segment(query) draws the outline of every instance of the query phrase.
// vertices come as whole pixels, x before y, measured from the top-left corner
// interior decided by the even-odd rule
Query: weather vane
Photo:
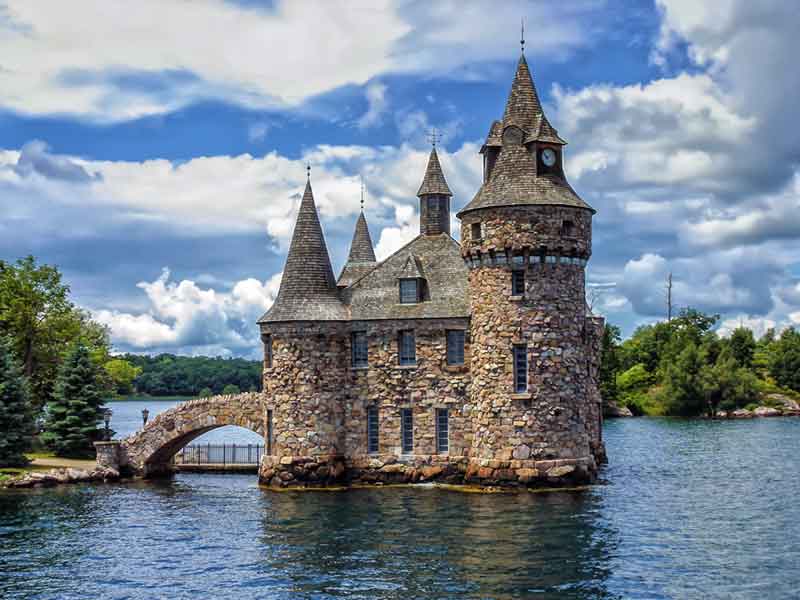
[[[431,132],[429,133],[427,138],[429,142],[431,142],[433,147],[435,147],[437,142],[441,140],[441,135],[437,133],[437,132],[436,128],[432,128]]]
[[[523,54],[524,52],[525,45],[524,24],[524,17],[521,17],[521,40],[520,38],[521,50]]]
[[[310,179],[310,175],[311,169],[310,163],[307,163],[306,169],[307,171],[307,178]]]
[[[362,213],[364,209],[365,195],[365,188],[363,179],[363,175],[360,175],[361,187],[361,201],[360,199],[361,207],[361,208]]]

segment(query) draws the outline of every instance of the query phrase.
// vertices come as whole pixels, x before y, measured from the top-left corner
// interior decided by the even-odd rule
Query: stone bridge
[[[144,476],[152,476],[169,472],[171,459],[174,454],[198,437],[216,428],[231,425],[242,427],[262,435],[265,421],[261,393],[242,393],[233,395],[222,395],[186,401],[173,408],[158,415],[140,431],[120,441],[96,443],[98,465],[114,468],[123,472]]]

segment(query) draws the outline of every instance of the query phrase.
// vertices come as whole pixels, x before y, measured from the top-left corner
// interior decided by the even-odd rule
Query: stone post
[[[120,451],[121,441],[99,441],[94,443],[96,451],[96,463],[99,468],[112,469],[116,471],[120,471]]]

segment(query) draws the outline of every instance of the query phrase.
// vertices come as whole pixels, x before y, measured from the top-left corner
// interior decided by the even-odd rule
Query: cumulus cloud
[[[160,276],[152,282],[140,282],[137,286],[147,295],[148,309],[138,314],[107,310],[94,310],[93,317],[110,328],[114,345],[121,350],[171,351],[185,353],[207,353],[223,355],[242,354],[257,356],[259,351],[258,332],[255,322],[274,302],[280,283],[280,272],[264,282],[253,279],[238,281],[228,292],[220,292],[210,288],[202,288],[192,280],[170,281],[170,270],[165,268]]]
[[[376,126],[382,123],[383,116],[388,107],[387,86],[379,82],[373,82],[365,87],[365,96],[368,106],[367,110],[357,121],[357,126],[362,129]]]

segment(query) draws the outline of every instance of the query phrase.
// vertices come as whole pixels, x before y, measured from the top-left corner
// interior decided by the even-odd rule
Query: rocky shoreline
[[[800,405],[797,401],[782,394],[768,394],[764,399],[770,402],[773,406],[761,405],[752,410],[744,408],[737,409],[733,411],[718,411],[714,418],[721,419],[744,419],[787,416],[800,416]],[[613,404],[604,406],[604,418],[626,418],[635,416],[628,407]]]
[[[69,467],[52,469],[48,471],[32,471],[5,483],[3,487],[12,488],[38,488],[51,487],[64,484],[108,482],[120,480],[120,473],[113,469],[99,467],[91,470],[80,469]]]

